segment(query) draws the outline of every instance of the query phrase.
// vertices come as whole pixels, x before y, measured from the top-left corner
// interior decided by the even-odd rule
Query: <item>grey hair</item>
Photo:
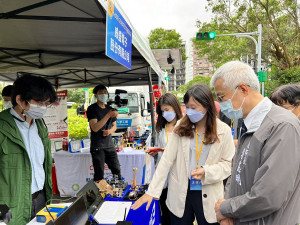
[[[224,64],[216,71],[211,79],[210,83],[211,87],[214,87],[215,83],[218,79],[220,79],[224,80],[224,86],[233,90],[236,89],[237,86],[242,83],[247,85],[253,90],[258,91],[260,90],[260,86],[258,78],[255,73],[253,69],[247,64],[239,61],[231,61]]]

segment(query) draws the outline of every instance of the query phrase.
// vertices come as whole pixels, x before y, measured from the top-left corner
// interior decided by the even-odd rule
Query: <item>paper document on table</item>
[[[124,219],[124,214],[125,216],[125,220],[127,216],[129,211],[132,204],[132,202],[111,201],[105,201],[97,212],[94,217],[95,221],[99,224],[116,224],[118,220],[119,221],[123,221]],[[126,216],[125,213],[125,208],[126,210]]]

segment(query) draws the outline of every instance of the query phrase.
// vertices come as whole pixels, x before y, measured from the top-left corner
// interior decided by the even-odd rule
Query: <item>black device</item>
[[[58,218],[53,221],[48,222],[47,225],[52,225],[50,224],[59,225],[85,225],[90,224],[89,220],[88,219],[89,216],[87,211],[85,201],[83,196],[82,196],[78,198],[77,198],[75,202],[70,205]]]
[[[102,197],[100,192],[93,179],[92,179],[77,193],[77,197],[81,197],[82,196],[85,202],[88,214],[92,214],[94,213],[96,209],[100,207],[104,201],[103,197]]]
[[[12,218],[12,214],[9,208],[6,204],[0,204],[0,222],[3,222],[8,224],[9,222]]]
[[[110,101],[106,103],[109,105],[109,106],[113,104],[117,105],[118,107],[125,106],[128,104],[128,99],[122,99],[120,96],[120,94],[126,94],[127,92],[126,90],[118,89],[116,89],[115,92],[115,97],[114,101]]]
[[[131,225],[134,223],[131,221],[118,221],[116,225]]]

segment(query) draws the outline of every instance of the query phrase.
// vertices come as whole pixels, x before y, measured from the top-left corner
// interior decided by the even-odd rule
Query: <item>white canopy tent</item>
[[[0,81],[13,82],[19,75],[27,73],[47,78],[57,88],[93,87],[99,84],[107,86],[124,86],[149,85],[150,102],[153,106],[152,93],[152,83],[158,83],[158,79],[163,74],[151,51],[148,41],[138,34],[123,11],[119,4],[115,1],[119,11],[132,29],[132,66],[130,70],[109,58],[105,54],[106,26],[106,17],[107,1],[102,0],[0,0]],[[154,124],[153,109],[152,110],[152,124]]]
[[[149,75],[151,75],[153,83],[157,83],[158,79],[162,72],[150,49],[149,45],[145,39],[138,34],[117,2],[115,2],[120,12],[131,27],[133,32],[132,61],[132,69],[130,70],[109,58],[105,54],[106,22],[106,13],[107,3],[103,0],[25,0],[0,0],[0,80],[5,81],[14,81],[19,74],[29,73],[46,77],[53,85],[58,79],[60,87],[93,87],[99,83],[109,86],[118,86],[141,85],[149,84]]]

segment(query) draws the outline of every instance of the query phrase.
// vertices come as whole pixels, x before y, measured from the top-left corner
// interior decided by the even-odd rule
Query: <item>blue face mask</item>
[[[168,122],[170,122],[175,118],[176,114],[174,111],[164,111],[162,115]]]
[[[233,95],[229,100],[222,102],[218,103],[220,104],[221,112],[225,114],[225,116],[229,118],[229,119],[233,119],[235,120],[239,119],[243,117],[242,107],[245,100],[245,96],[242,103],[239,109],[238,110],[234,110],[232,104],[232,99],[236,93],[237,91],[237,89],[236,89]]]
[[[198,111],[191,109],[186,109],[186,113],[192,123],[196,123],[201,120],[202,120],[205,115],[202,111]]]

